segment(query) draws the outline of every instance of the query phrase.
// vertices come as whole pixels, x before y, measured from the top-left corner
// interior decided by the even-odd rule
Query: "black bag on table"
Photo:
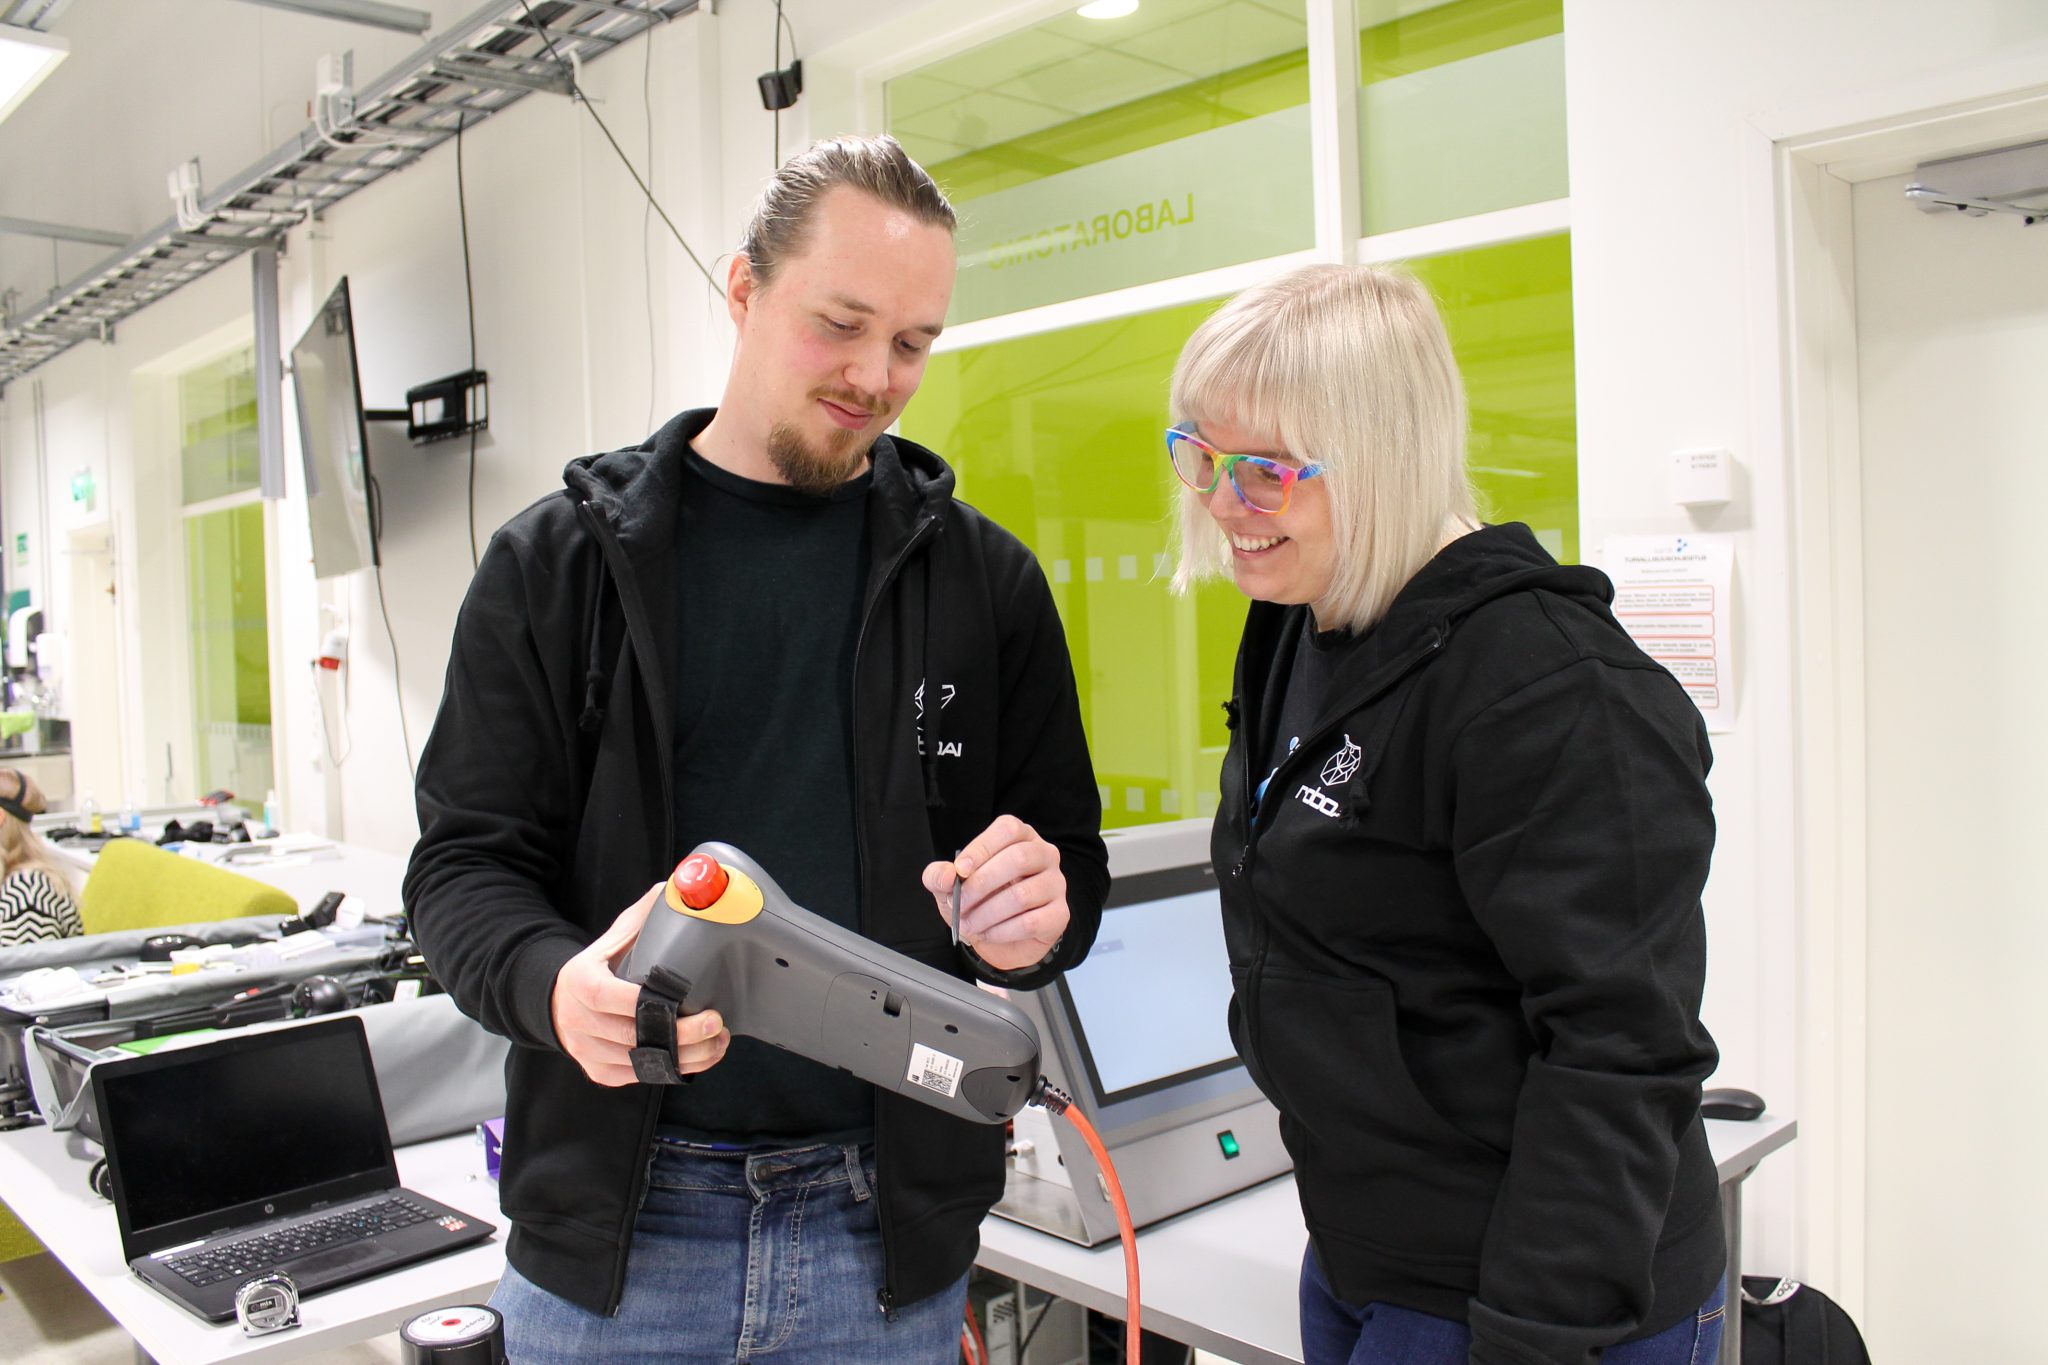
[[[1762,1276],[1743,1276],[1742,1281],[1741,1365],[1872,1365],[1860,1331],[1844,1309],[1820,1291],[1795,1281]]]

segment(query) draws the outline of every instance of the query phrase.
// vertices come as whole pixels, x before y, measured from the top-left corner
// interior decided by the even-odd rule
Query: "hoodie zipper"
[[[627,1218],[615,1255],[606,1316],[615,1313],[622,1301],[633,1228],[651,1180],[651,1163],[646,1159],[659,1118],[661,1092],[655,1087],[647,1087],[649,1094],[643,1127],[641,1160],[637,1161],[627,1204]],[[591,530],[621,603],[629,641],[634,637],[635,620],[639,618],[643,635],[650,627],[635,593],[629,592],[628,565],[606,513],[586,496],[578,506]],[[674,854],[672,754],[666,744],[658,760],[670,856]],[[649,696],[650,712],[657,717],[664,714],[658,703],[667,699]]]
[[[866,805],[862,799],[862,746],[858,698],[863,658],[875,612],[910,557],[938,521],[937,514],[927,514],[921,518],[883,575],[863,616],[856,642],[853,671],[855,695],[851,700],[852,763],[855,795],[856,867],[858,883],[865,887],[866,824],[863,814]],[[891,1203],[877,1190],[876,1208],[884,1261],[884,1282],[877,1292],[877,1305],[889,1321],[896,1320],[896,1262]],[[884,1141],[884,1108],[878,1104],[875,1110],[875,1140],[878,1168]],[[863,895],[860,918],[865,922],[868,912],[867,899]]]
[[[1280,779],[1304,755],[1338,729],[1348,715],[1380,699],[1435,656],[1449,638],[1449,622],[1438,623],[1429,642],[1404,660],[1390,676],[1354,701],[1348,701],[1340,712],[1308,735],[1274,768],[1267,787],[1268,796],[1284,787]],[[1246,976],[1244,1010],[1246,1044],[1259,1075],[1271,1076],[1260,1055],[1253,1021],[1258,1017],[1258,1003],[1269,942],[1266,916],[1257,912],[1251,918],[1252,957]],[[1232,873],[1234,879],[1246,878],[1255,860],[1260,811],[1253,799],[1252,762],[1242,763],[1246,799],[1244,841]],[[1261,727],[1246,727],[1246,734]]]

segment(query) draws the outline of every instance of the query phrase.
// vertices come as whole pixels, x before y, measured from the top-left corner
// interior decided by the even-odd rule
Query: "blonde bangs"
[[[1440,318],[1426,290],[1411,277],[1380,267],[1305,266],[1236,296],[1196,328],[1175,367],[1169,401],[1175,423],[1227,423],[1274,436],[1291,455],[1324,465],[1338,558],[1329,594],[1318,606],[1321,626],[1363,630],[1383,616],[1396,593],[1435,552],[1451,522],[1474,520],[1474,500],[1465,468],[1466,412],[1463,391]],[[1174,590],[1185,592],[1204,578],[1229,572],[1229,546],[1198,495],[1182,490]]]

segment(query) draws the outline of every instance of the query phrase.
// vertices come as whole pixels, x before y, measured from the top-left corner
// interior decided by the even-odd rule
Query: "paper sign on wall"
[[[1733,729],[1732,539],[1726,535],[1693,535],[1652,537],[1609,537],[1604,542],[1601,566],[1615,585],[1614,614],[1636,643],[1676,677],[1699,708],[1710,732],[1723,733]]]

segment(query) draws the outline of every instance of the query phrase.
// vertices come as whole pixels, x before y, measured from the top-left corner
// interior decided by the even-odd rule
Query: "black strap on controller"
[[[664,967],[658,965],[651,969],[635,1006],[636,1044],[628,1053],[637,1079],[642,1084],[663,1085],[686,1083],[679,1071],[676,1044],[678,1014],[690,990],[690,983]]]

